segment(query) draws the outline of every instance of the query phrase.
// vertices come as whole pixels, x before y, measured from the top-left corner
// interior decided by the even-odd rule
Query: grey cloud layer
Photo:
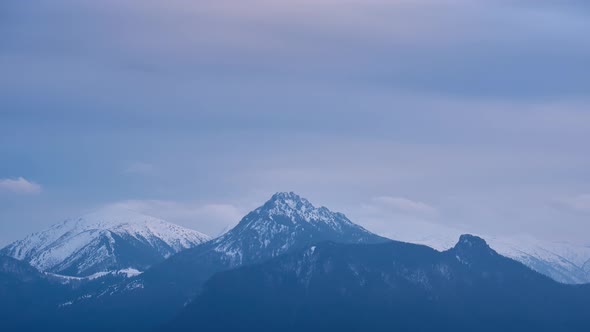
[[[97,97],[95,89],[104,89],[117,100],[125,99],[118,90],[124,86],[131,102],[143,91],[154,92],[171,82],[175,88],[186,89],[179,96],[170,91],[160,91],[160,98],[186,98],[191,88],[205,88],[212,84],[216,90],[242,83],[255,82],[264,89],[273,87],[275,82],[299,84],[313,79],[340,88],[398,90],[422,93],[494,98],[558,99],[568,97],[586,98],[590,85],[588,67],[583,65],[590,54],[590,43],[585,36],[590,26],[589,11],[573,11],[575,4],[558,6],[504,1],[497,2],[449,1],[344,1],[272,1],[219,2],[174,0],[169,2],[151,1],[61,1],[40,1],[36,7],[28,8],[23,4],[7,5],[10,19],[4,23],[6,70],[13,73],[10,85],[31,87],[32,76],[38,75],[40,91],[58,73],[63,74],[62,84],[51,86],[55,89],[76,90],[83,96]],[[22,75],[25,64],[33,66]]]
[[[152,202],[148,209],[171,209],[155,202],[177,202],[179,210],[196,210],[182,202],[205,201],[246,211],[275,191],[293,190],[336,209],[343,210],[362,223],[364,218],[376,219],[376,208],[367,216],[366,205],[377,197],[393,197],[436,207],[436,223],[465,224],[491,232],[509,232],[524,228],[541,236],[556,236],[590,242],[579,235],[590,229],[584,209],[574,209],[590,191],[589,160],[586,142],[590,140],[590,69],[589,8],[585,1],[501,1],[433,0],[411,1],[349,0],[241,1],[37,0],[34,6],[18,0],[0,3],[0,110],[0,178],[15,179],[22,177],[43,184],[43,196],[22,198],[6,197],[0,204],[0,219],[19,221],[0,224],[0,233],[11,239],[77,212],[112,202]],[[227,219],[194,214],[211,220],[210,231],[227,224]],[[405,213],[394,216],[407,219],[433,217]],[[579,203],[563,204],[565,197],[582,197]],[[391,211],[380,213],[383,219],[392,217]]]

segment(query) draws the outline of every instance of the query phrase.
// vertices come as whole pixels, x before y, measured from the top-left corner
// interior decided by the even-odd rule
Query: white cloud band
[[[29,181],[22,177],[19,177],[15,179],[6,178],[8,179],[0,179],[0,191],[9,192],[19,194],[39,194],[41,191],[41,186],[35,182]]]

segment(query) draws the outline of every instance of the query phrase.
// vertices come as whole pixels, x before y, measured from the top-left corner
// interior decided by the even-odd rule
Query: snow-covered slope
[[[438,225],[421,222],[414,223],[398,223],[399,233],[388,235],[393,239],[401,241],[426,245],[441,251],[451,249],[461,234],[466,233],[476,234],[485,239],[492,248],[502,255],[518,261],[537,271],[563,283],[574,284],[590,283],[590,247],[564,242],[554,242],[542,240],[526,235],[502,236],[494,236],[461,230]]]
[[[128,269],[143,270],[177,252],[193,247],[210,239],[207,235],[169,223],[163,220],[123,209],[106,208],[75,219],[70,219],[55,225],[44,231],[33,234],[2,249],[1,253],[27,262],[42,271],[65,275],[83,277],[102,272]]]
[[[166,301],[179,305],[192,298],[201,285],[215,273],[237,267],[257,263],[317,243],[329,241],[339,243],[378,243],[391,241],[368,231],[353,223],[343,214],[331,211],[324,207],[315,207],[307,200],[293,193],[276,193],[264,204],[248,214],[233,228],[220,237],[176,255],[142,274],[128,284],[118,288],[111,293],[115,294],[129,291],[149,294],[155,298],[154,303],[159,306],[161,302]]]
[[[306,199],[301,197],[294,193],[281,192],[276,194],[262,206],[246,215],[237,226],[217,239],[211,242],[211,246],[218,252],[223,254],[230,261],[232,266],[236,266],[253,262],[258,262],[284,253],[292,249],[302,247],[312,243],[327,241],[346,243],[371,243],[387,241],[352,222],[344,214],[331,211],[325,207],[317,208]]]
[[[589,265],[590,259],[590,247],[577,245],[565,242],[557,242],[543,241],[529,236],[509,237],[490,237],[489,244],[500,253],[521,262],[533,269],[563,283],[574,284],[590,283],[590,271],[584,268]]]

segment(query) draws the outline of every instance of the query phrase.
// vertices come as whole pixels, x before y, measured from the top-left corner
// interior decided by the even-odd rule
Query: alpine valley
[[[590,324],[590,290],[584,266],[590,259],[589,251],[582,247],[533,244],[494,238],[488,241],[473,235],[458,235],[449,247],[450,236],[443,233],[400,235],[399,239],[422,244],[394,241],[375,234],[352,222],[344,215],[313,204],[294,193],[277,193],[261,206],[248,214],[232,229],[215,239],[156,218],[126,210],[109,208],[61,223],[9,245],[0,251],[0,315],[2,330],[11,331],[307,331],[585,331]]]

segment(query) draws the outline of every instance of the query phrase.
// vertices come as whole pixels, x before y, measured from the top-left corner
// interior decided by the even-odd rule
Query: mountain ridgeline
[[[184,311],[178,318],[163,327],[161,331],[360,331],[586,331],[590,322],[587,313],[590,308],[590,289],[586,286],[575,286],[559,284],[513,260],[500,256],[478,237],[463,235],[455,247],[445,252],[438,252],[428,247],[394,241],[375,245],[347,245],[332,243],[323,243],[255,265],[219,273],[206,283],[203,291]]]
[[[237,226],[220,237],[191,249],[183,251],[124,284],[114,286],[101,296],[93,298],[69,309],[75,312],[93,310],[106,310],[104,316],[112,316],[124,309],[130,314],[116,321],[115,327],[123,326],[136,327],[141,324],[146,327],[161,324],[177,315],[180,310],[198,294],[204,282],[216,273],[241,266],[263,262],[271,258],[317,243],[328,241],[353,244],[368,244],[388,242],[389,240],[374,234],[353,223],[344,214],[332,212],[324,207],[315,207],[307,200],[293,193],[277,193],[267,202],[244,217]],[[107,321],[105,327],[113,328],[113,324]]]
[[[33,234],[2,249],[0,253],[27,262],[42,271],[56,274],[79,277],[86,277],[94,274],[127,269],[143,271],[176,253],[210,240],[207,235],[169,223],[163,220],[121,208],[105,208],[74,219],[70,219],[55,225],[44,231]]]
[[[216,272],[248,264],[258,263],[285,253],[305,247],[311,244],[327,241],[343,243],[376,243],[389,241],[353,223],[343,214],[332,212],[324,207],[316,208],[307,200],[293,193],[277,193],[262,206],[245,216],[237,226],[219,238],[177,255],[151,270],[141,278],[147,281],[152,280],[191,278],[188,292],[201,285],[193,281],[204,281],[210,277],[210,273],[203,274],[203,269],[198,264],[204,264]]]
[[[207,241],[200,233],[134,214],[134,222],[126,222],[111,214],[82,218],[78,221],[15,243],[1,252],[18,258],[0,256],[0,329],[11,331],[59,330],[64,331],[269,331],[469,331],[586,331],[590,323],[590,287],[586,285],[567,285],[558,283],[514,260],[498,254],[482,238],[463,234],[454,248],[438,251],[426,246],[394,241],[379,236],[350,221],[346,216],[312,204],[294,193],[276,193],[270,200],[244,217],[237,226],[218,238]],[[116,241],[141,249],[145,243],[162,255],[142,265],[140,260],[123,260],[131,251],[119,251],[120,245],[87,247],[107,233]],[[121,267],[133,267],[132,263],[146,269],[142,274],[125,276],[117,272]],[[98,262],[118,262],[105,266],[96,265],[92,257],[99,257]],[[54,273],[70,271],[78,276],[63,276]],[[134,239],[126,241],[113,237],[120,234]],[[87,238],[89,242],[73,240]]]

